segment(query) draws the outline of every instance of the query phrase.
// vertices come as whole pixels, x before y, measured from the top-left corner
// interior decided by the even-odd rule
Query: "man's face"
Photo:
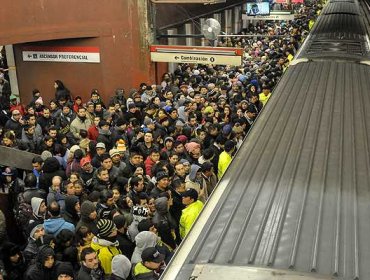
[[[42,170],[42,164],[41,164],[37,162],[38,163],[32,163],[33,169],[39,172]]]
[[[35,125],[36,124],[36,120],[35,116],[31,116],[29,119],[29,124],[31,125]]]
[[[53,267],[54,261],[54,257],[52,256],[48,256],[44,262],[44,266],[47,268],[49,268],[49,269]]]
[[[91,170],[92,166],[90,162],[86,163],[86,164],[82,166],[82,169],[86,172],[92,171]]]
[[[192,198],[188,197],[182,197],[182,202],[184,205],[188,205],[192,203],[194,200]]]
[[[134,187],[134,189],[138,192],[139,192],[143,191],[144,187],[144,180],[140,180],[142,181],[139,181],[137,186]]]
[[[63,109],[63,114],[67,115],[68,113],[69,115],[70,110],[71,109],[67,106],[64,106]]]
[[[183,177],[185,176],[186,172],[185,173],[185,168],[183,164],[177,164],[175,167],[175,172],[178,176]]]
[[[174,165],[178,162],[179,158],[177,154],[172,155],[169,159],[170,161],[170,164]]]
[[[154,152],[150,154],[150,156],[152,160],[152,161],[156,162],[159,161],[160,157],[160,154],[158,152]]]
[[[81,117],[85,117],[86,115],[86,110],[84,108],[80,108],[78,111],[78,116]]]
[[[39,209],[39,214],[45,214],[47,210],[47,207],[44,201],[42,202],[41,203]]]
[[[153,137],[151,133],[146,133],[144,136],[144,142],[147,143],[151,143],[153,141]]]
[[[105,159],[102,163],[102,166],[106,169],[110,170],[112,168],[113,164],[112,159],[110,158]]]
[[[140,155],[133,155],[131,158],[131,163],[135,166],[137,166],[141,164],[142,160],[142,156]]]
[[[101,155],[105,153],[106,149],[102,148],[96,148],[96,151],[98,155]]]
[[[175,149],[176,153],[180,153],[180,154],[184,152],[184,145],[183,144],[179,144]]]
[[[115,154],[112,158],[112,162],[116,164],[117,164],[121,161],[121,157],[120,154]]]
[[[158,187],[160,187],[162,189],[166,189],[168,187],[169,183],[169,178],[165,177],[166,178],[163,178],[157,182]]]
[[[84,259],[83,263],[87,268],[92,269],[97,269],[98,267],[99,262],[97,258],[97,254],[94,252],[89,254],[88,253],[85,257],[85,261]]]
[[[21,114],[18,112],[13,112],[12,115],[13,119],[17,121],[19,121],[21,117]]]
[[[50,116],[50,110],[48,109],[44,109],[43,111],[43,115],[45,118],[49,118]]]
[[[105,181],[103,182],[108,182],[109,180],[109,174],[108,170],[103,170],[98,176],[100,180]]]
[[[49,132],[49,136],[53,137],[51,138],[56,138],[57,134],[57,130],[50,130]]]

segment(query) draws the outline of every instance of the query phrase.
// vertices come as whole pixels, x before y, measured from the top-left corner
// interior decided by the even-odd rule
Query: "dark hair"
[[[210,160],[214,155],[214,150],[210,148],[208,148],[203,151],[203,156],[205,160]]]
[[[106,203],[108,199],[109,199],[113,197],[113,193],[112,190],[109,190],[105,189],[106,190],[102,190],[100,193],[100,202],[102,203]]]
[[[87,138],[88,136],[88,134],[86,130],[82,129],[81,128],[79,134],[81,138]]]
[[[101,166],[97,169],[96,173],[97,171],[97,175],[101,175],[102,172],[108,170],[102,166]]]
[[[105,153],[100,156],[101,160],[101,162],[102,162],[107,159],[110,159],[110,157],[108,153]]]
[[[75,237],[76,235],[76,243],[81,246],[85,246],[83,238],[86,238],[88,234],[92,232],[91,229],[86,226],[81,226],[76,232]]]
[[[61,80],[57,80],[53,81],[57,84],[57,88],[58,90],[62,90],[66,89],[66,88]]]
[[[36,156],[32,159],[32,163],[37,163],[42,164],[44,162],[42,158],[40,157],[42,156]]]
[[[138,176],[133,176],[130,181],[130,186],[133,187],[138,186],[139,182],[140,182],[144,179]]]
[[[153,228],[154,224],[150,218],[147,219],[145,219],[139,222],[138,227],[138,231],[140,232],[145,231],[149,231],[152,226]]]
[[[185,184],[185,181],[182,179],[177,179],[173,181],[172,184],[172,185],[175,190],[180,187],[184,184]]]

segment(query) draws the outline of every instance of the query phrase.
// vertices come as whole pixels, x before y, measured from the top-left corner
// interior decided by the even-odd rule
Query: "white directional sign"
[[[177,53],[151,53],[151,60],[155,62],[162,62],[185,63],[209,64],[228,65],[241,65],[242,61],[241,56],[237,56],[215,55],[197,54]]]
[[[156,62],[184,63],[210,64],[223,65],[242,65],[242,58],[243,50],[236,48],[229,48],[207,47],[175,46],[161,46],[151,46],[151,61]]]
[[[22,53],[23,61],[46,62],[55,62],[90,63],[100,63],[100,53],[98,47],[82,47],[78,46],[68,47],[44,46],[27,46],[22,49]]]

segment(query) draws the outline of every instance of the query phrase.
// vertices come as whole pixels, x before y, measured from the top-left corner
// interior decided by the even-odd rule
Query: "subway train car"
[[[252,280],[269,279],[290,280],[334,279],[353,280],[370,280],[370,65],[369,40],[364,19],[364,13],[356,0],[331,0],[323,9],[312,31],[274,91],[272,95],[228,169],[220,181],[195,224],[161,277],[165,280],[247,279]]]

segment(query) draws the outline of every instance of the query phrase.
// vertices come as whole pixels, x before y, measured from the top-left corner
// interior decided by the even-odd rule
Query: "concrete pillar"
[[[176,70],[177,66],[177,63],[168,63],[168,70],[171,74],[172,73]],[[168,38],[168,45],[178,45],[178,38]],[[174,35],[178,34],[177,28],[170,28],[172,29],[167,29],[167,34],[170,35]]]
[[[15,60],[14,55],[13,45],[6,45],[5,48],[7,60],[8,68],[9,80],[12,94],[13,94],[19,97],[19,93],[18,82],[17,77]]]
[[[242,12],[242,6],[236,6],[238,7],[234,7],[233,12],[233,31],[231,31],[235,34],[237,34],[241,31],[242,23],[242,15],[241,10]]]
[[[194,34],[194,32],[193,23],[186,23],[185,26],[185,34]],[[194,38],[190,37],[187,37],[186,40],[186,46],[193,46],[195,45],[195,41]]]
[[[231,34],[233,31],[232,26],[233,28],[233,19],[232,14],[233,16],[233,10],[230,9],[224,10],[223,16],[224,18],[224,23],[223,28],[220,29],[227,34]]]

